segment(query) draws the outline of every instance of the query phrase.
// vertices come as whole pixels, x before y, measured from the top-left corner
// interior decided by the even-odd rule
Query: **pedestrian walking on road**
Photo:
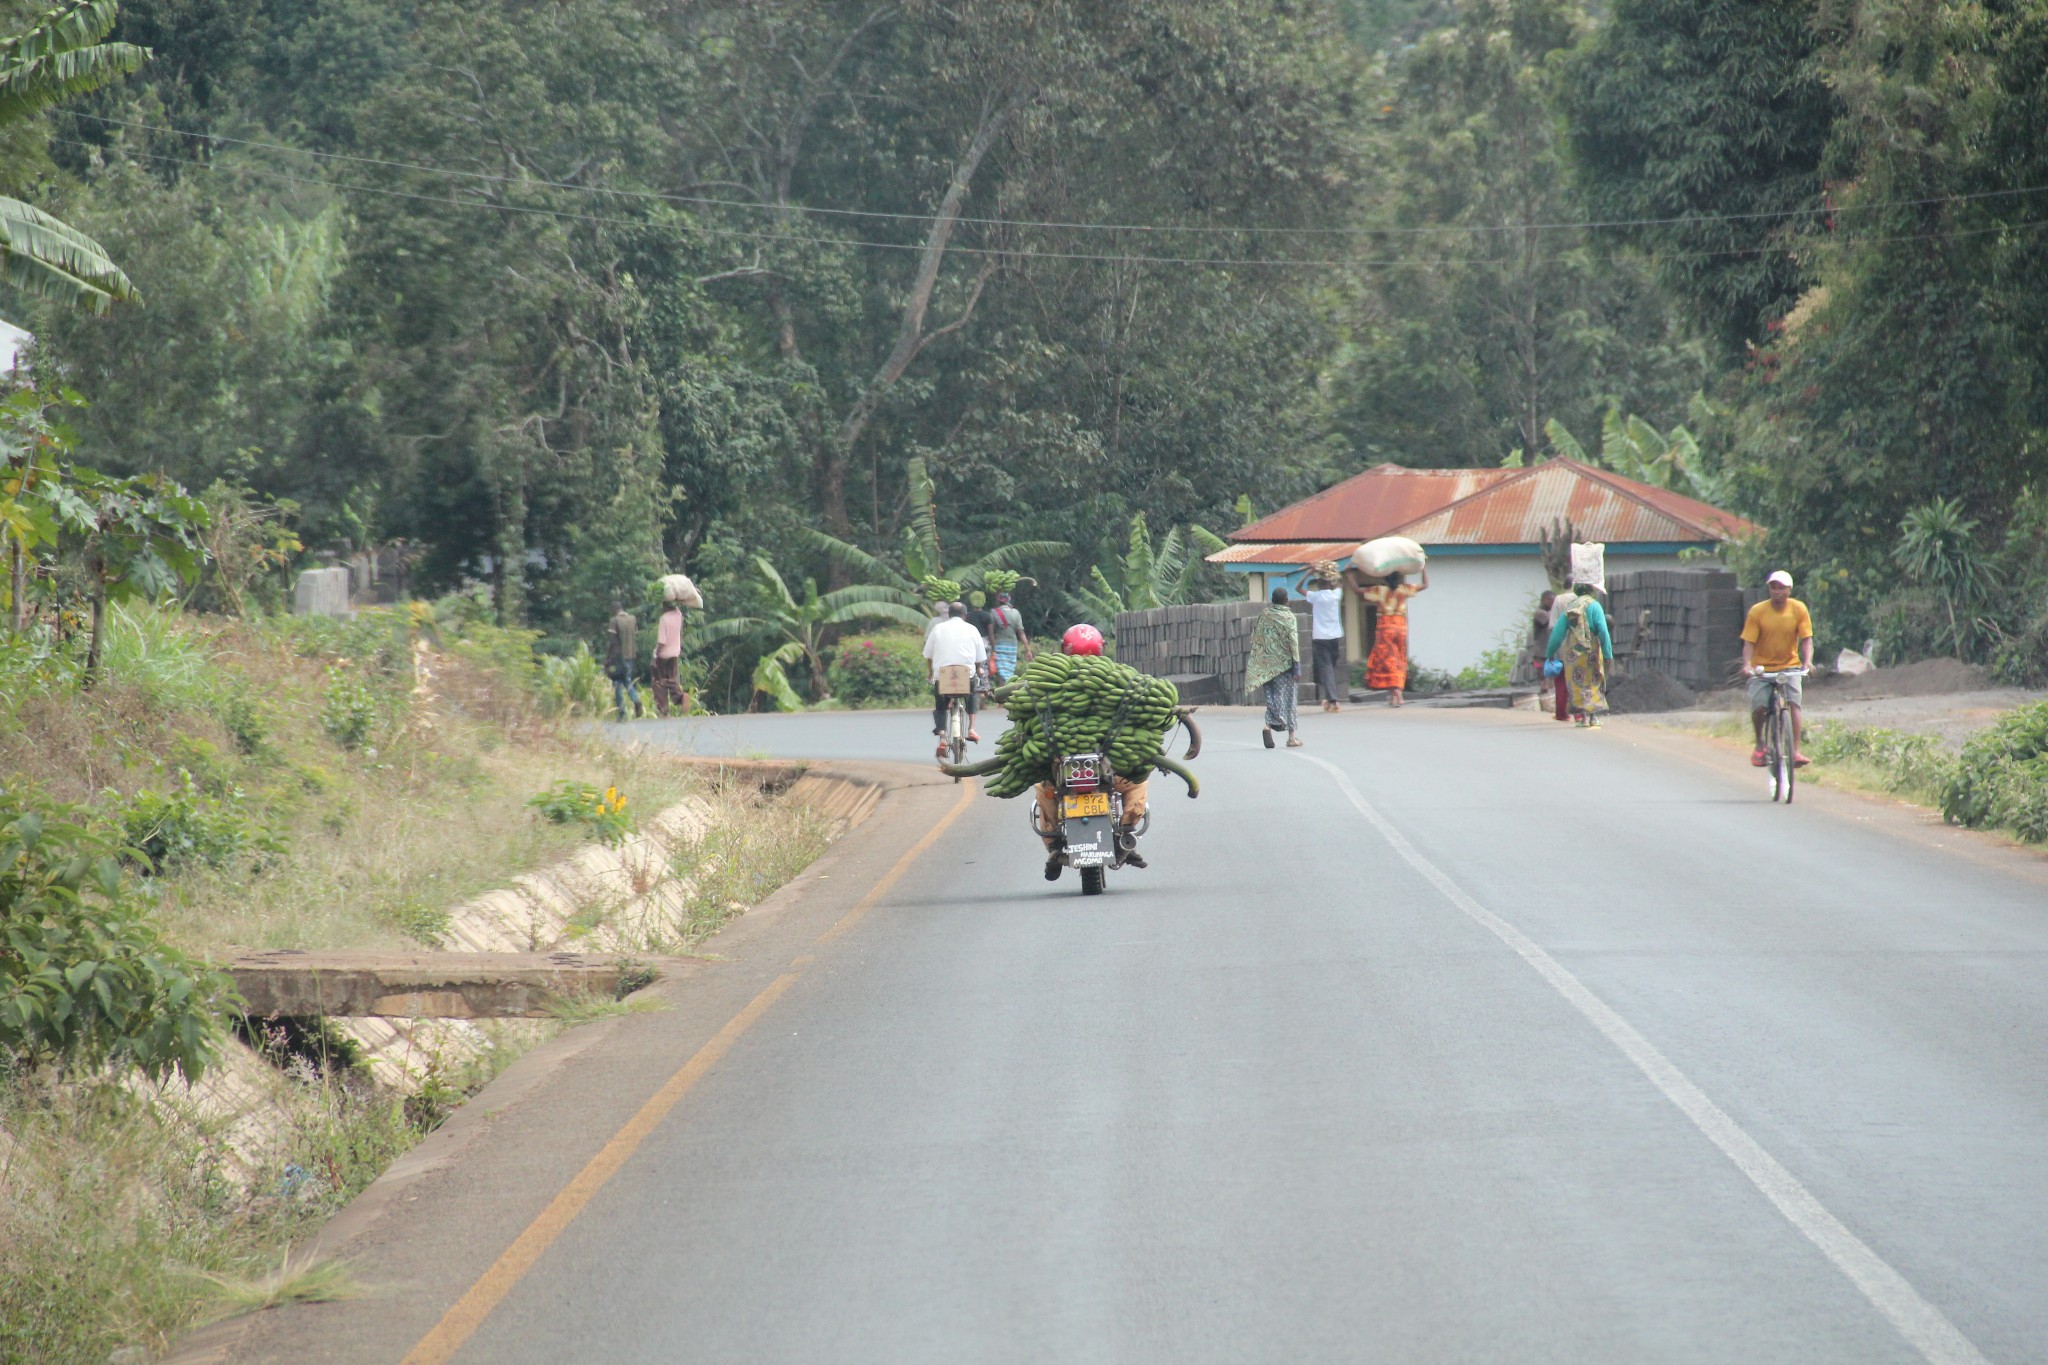
[[[1294,612],[1288,607],[1289,593],[1283,586],[1272,589],[1271,603],[1256,622],[1247,666],[1247,685],[1262,687],[1265,710],[1262,738],[1266,748],[1273,748],[1275,730],[1286,730],[1288,747],[1302,747],[1296,731],[1300,656],[1298,626]]]
[[[1334,561],[1325,561],[1317,565],[1304,596],[1312,608],[1312,647],[1314,679],[1324,712],[1336,712],[1341,709],[1337,699],[1348,691],[1344,677],[1344,627],[1342,617],[1343,592]]]
[[[1598,728],[1600,714],[1609,709],[1603,693],[1607,682],[1607,665],[1614,655],[1606,614],[1591,584],[1575,584],[1570,606],[1553,625],[1546,656],[1563,662],[1562,679],[1567,686],[1574,725],[1583,728]]]
[[[1361,598],[1377,610],[1374,645],[1367,662],[1366,684],[1369,689],[1388,691],[1390,706],[1401,707],[1408,670],[1408,601],[1429,586],[1428,570],[1423,567],[1418,584],[1409,585],[1400,573],[1387,574],[1381,582],[1357,589]]]
[[[1009,681],[1016,676],[1021,656],[1029,649],[1029,639],[1022,622],[1021,614],[1013,604],[1009,592],[998,592],[992,613],[989,633],[992,651],[992,673],[997,684]]]
[[[669,601],[658,619],[652,670],[652,687],[657,714],[663,717],[670,715],[672,705],[682,714],[688,716],[690,708],[690,698],[681,687],[679,675],[685,611],[679,602]]]
[[[615,596],[612,601],[613,613],[607,625],[604,667],[613,687],[616,711],[620,720],[628,719],[626,700],[631,697],[634,715],[644,719],[645,709],[635,675],[637,660],[637,619],[625,608],[622,597]]]

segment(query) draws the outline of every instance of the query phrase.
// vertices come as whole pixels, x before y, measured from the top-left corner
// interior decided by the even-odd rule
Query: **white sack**
[[[1604,594],[1606,590],[1604,564],[1604,543],[1574,543],[1570,545],[1571,579],[1573,584],[1588,583]]]
[[[660,581],[664,600],[694,609],[701,609],[704,604],[701,594],[689,577],[679,573],[662,575]]]
[[[1426,565],[1426,554],[1418,543],[1406,537],[1388,536],[1364,543],[1357,548],[1352,557],[1353,566],[1369,577],[1381,577],[1393,573],[1419,573]]]

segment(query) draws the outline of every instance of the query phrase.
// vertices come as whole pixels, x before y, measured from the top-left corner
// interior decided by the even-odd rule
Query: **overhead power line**
[[[1141,224],[960,216],[958,223],[989,227],[1134,234],[1196,234],[1325,237],[1390,236],[1463,236],[1552,231],[1612,231],[1636,228],[1809,219],[1898,208],[1929,207],[2048,193],[2045,185],[1906,199],[1879,200],[1843,206],[1821,205],[1792,209],[1720,214],[1693,214],[1654,218],[1549,221],[1493,225],[1437,225],[1403,228],[1356,226],[1327,228],[1266,225]],[[216,133],[196,133],[167,126],[66,110],[73,117],[105,125],[337,162],[384,168],[458,180],[554,189],[560,191],[736,211],[861,219],[929,225],[935,215],[924,213],[779,204],[593,185],[309,149]]]
[[[1370,258],[1364,257],[1207,257],[990,247],[953,243],[945,251],[971,257],[1222,268],[1423,269],[1456,265],[1505,265],[1524,259],[1521,252],[1495,256]],[[348,194],[365,194],[488,213],[508,213],[642,229],[651,225],[645,220],[481,199],[460,199],[372,185],[343,182],[267,168],[234,166],[151,153],[125,152],[135,158],[178,166],[326,188]],[[764,243],[791,243],[904,252],[923,252],[923,243],[872,241],[723,227],[693,221],[687,230],[699,235]],[[1839,233],[1830,240],[1852,244],[1878,244],[1968,237],[2034,228],[2048,223],[2046,217],[1980,228],[1862,237]],[[1780,249],[1772,245],[1697,252],[1645,252],[1644,257],[1657,262],[1757,255]],[[93,149],[100,145],[72,139],[50,138],[53,143]],[[510,181],[520,186],[536,182]]]

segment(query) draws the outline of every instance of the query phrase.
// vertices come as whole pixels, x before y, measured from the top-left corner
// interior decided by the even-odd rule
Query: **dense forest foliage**
[[[115,36],[151,51],[135,73],[47,113],[0,148],[1,187],[92,234],[142,295],[100,317],[18,295],[8,314],[37,334],[37,367],[81,393],[77,447],[99,467],[292,501],[306,546],[414,543],[422,591],[488,578],[502,620],[589,639],[614,591],[684,567],[735,613],[760,597],[759,555],[791,586],[842,587],[854,572],[818,532],[900,563],[904,532],[933,509],[948,563],[1020,540],[1071,545],[1026,563],[1040,620],[1062,613],[1124,549],[1132,526],[1228,528],[1373,462],[1474,466],[1552,454],[1554,429],[1591,435],[1611,412],[1698,438],[1691,466],[1664,475],[1771,528],[1737,557],[1792,567],[1828,641],[1964,654],[2033,680],[2048,668],[2048,490],[2039,489],[2048,407],[2048,258],[2037,233],[2048,188],[2048,10],[2038,4],[1854,0],[732,0],[124,0]]]

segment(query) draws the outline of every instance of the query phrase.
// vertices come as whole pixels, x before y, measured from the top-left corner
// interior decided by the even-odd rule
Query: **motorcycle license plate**
[[[1110,805],[1108,793],[1068,795],[1064,798],[1064,814],[1070,818],[1080,818],[1094,816],[1106,816],[1110,814]]]

